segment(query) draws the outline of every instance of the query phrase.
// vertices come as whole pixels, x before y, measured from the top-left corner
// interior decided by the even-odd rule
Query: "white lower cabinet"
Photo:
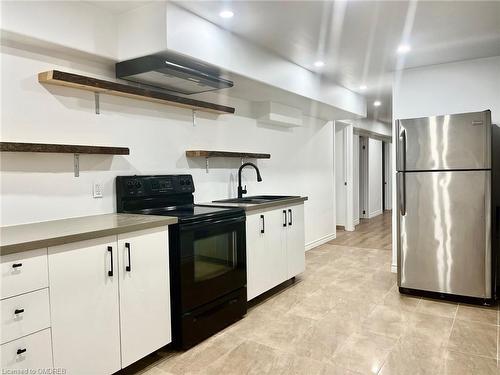
[[[119,289],[116,235],[102,238],[48,248],[49,280],[54,362],[54,367],[67,369],[67,374],[110,374],[121,369],[120,356]]]
[[[286,280],[287,274],[286,251],[286,242],[285,233],[283,229],[284,215],[281,210],[274,210],[247,215],[246,228],[246,238],[247,246],[246,250],[247,268],[247,300],[252,299]]]
[[[287,261],[287,275],[289,279],[305,271],[305,235],[304,231],[305,227],[304,214],[304,204],[292,206],[287,208],[288,222],[286,229],[286,239]]]
[[[43,248],[24,252],[10,254],[1,256],[1,291],[0,295],[2,299],[39,289],[46,288],[48,284],[47,271],[47,249]]]
[[[44,288],[39,290],[4,299],[0,301],[1,321],[1,326],[0,335],[2,344],[27,335],[50,327],[49,295],[48,288]]]
[[[304,218],[303,204],[247,214],[246,229],[247,247],[246,251],[247,257],[247,300],[250,300],[304,271],[305,263]]]
[[[50,327],[41,331],[28,335],[1,345],[0,353],[2,373],[9,374],[30,374],[34,373],[38,374],[49,373],[53,366],[52,357]]]
[[[52,323],[54,366],[67,369],[67,374],[111,374],[170,342],[170,298],[168,264],[168,230],[164,227],[108,237],[48,248],[50,302]]]
[[[120,302],[121,360],[122,368],[127,366],[150,353],[171,342],[169,259],[167,250],[168,234],[165,229],[154,229],[152,230],[118,235],[118,254],[120,286],[119,290]]]

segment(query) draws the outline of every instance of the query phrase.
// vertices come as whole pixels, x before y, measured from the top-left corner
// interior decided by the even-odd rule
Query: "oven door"
[[[182,311],[187,312],[233,291],[246,286],[246,253],[245,216],[235,218],[214,220],[180,225],[180,286]]]

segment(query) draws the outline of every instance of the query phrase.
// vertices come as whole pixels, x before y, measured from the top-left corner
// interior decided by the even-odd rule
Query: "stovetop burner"
[[[199,220],[210,218],[215,218],[219,216],[223,216],[225,217],[229,215],[239,214],[243,214],[243,209],[237,208],[228,208],[212,206],[191,204],[187,205],[173,206],[149,208],[133,211],[133,213],[150,215],[173,216],[178,218],[180,222]]]

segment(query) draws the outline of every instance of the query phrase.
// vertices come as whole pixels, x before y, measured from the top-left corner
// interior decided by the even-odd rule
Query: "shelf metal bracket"
[[[95,112],[97,115],[100,114],[100,94],[97,92],[94,93],[95,101]]]
[[[242,166],[244,164],[244,160],[243,156],[240,160]]]
[[[79,163],[79,155],[80,154],[76,153],[74,155],[74,177],[79,177],[80,168]]]
[[[197,123],[196,111],[194,108],[192,111],[192,121],[193,127],[196,127]]]
[[[206,156],[205,161],[206,173],[209,173],[209,158],[207,157]]]

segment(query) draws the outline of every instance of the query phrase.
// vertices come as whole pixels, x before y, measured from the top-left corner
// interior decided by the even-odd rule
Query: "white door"
[[[360,169],[359,171],[360,163],[360,154],[359,139],[359,135],[355,134],[353,136],[353,224],[355,225],[359,224],[360,218],[360,209],[359,194],[360,190],[359,187],[359,183]]]
[[[50,305],[51,311],[54,364],[55,368],[64,368],[68,374],[110,374],[120,370],[120,346],[117,255],[116,236],[102,238],[48,248]]]
[[[171,342],[170,288],[169,275],[168,228],[157,228],[148,230],[118,235],[118,255],[120,286],[119,290],[120,300],[120,315],[122,366],[123,368],[154,351]]]
[[[304,208],[303,204],[288,207],[287,211],[288,221],[286,240],[287,260],[287,280],[305,271],[305,248],[304,225]]]
[[[385,143],[384,152],[385,150],[385,178],[384,182],[385,194],[385,205],[384,210],[391,210],[392,208],[392,150],[392,143]]]

